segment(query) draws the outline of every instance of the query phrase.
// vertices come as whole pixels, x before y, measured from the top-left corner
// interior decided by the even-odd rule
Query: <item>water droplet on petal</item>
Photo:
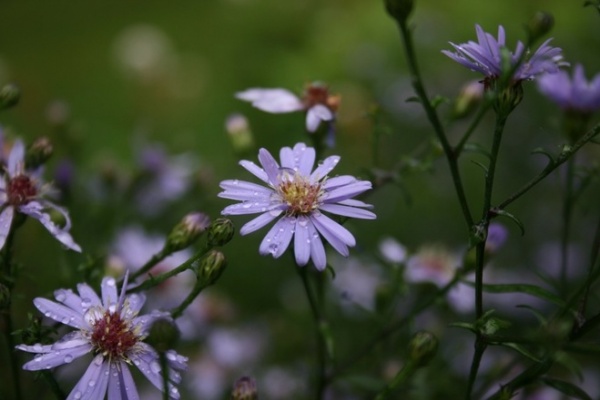
[[[64,357],[64,361],[65,363],[69,363],[73,361],[73,356],[69,354],[68,354]]]
[[[107,278],[106,284],[111,287],[116,286],[116,280],[113,278],[109,278],[108,280]]]
[[[156,374],[160,372],[161,370],[159,363],[155,361],[154,361],[150,364],[150,368],[152,372]]]
[[[74,393],[74,399],[78,400],[81,399],[82,395],[82,393],[78,391]]]

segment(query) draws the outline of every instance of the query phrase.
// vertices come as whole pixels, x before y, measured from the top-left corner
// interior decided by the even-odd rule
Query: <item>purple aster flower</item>
[[[222,215],[261,214],[240,228],[240,234],[245,235],[263,227],[275,219],[279,218],[260,244],[259,253],[265,255],[270,254],[276,258],[280,257],[294,238],[294,250],[296,262],[299,266],[305,266],[311,258],[317,269],[323,270],[327,263],[321,236],[337,251],[346,257],[349,253],[348,247],[355,246],[355,239],[347,229],[327,216],[322,212],[363,219],[375,219],[375,214],[365,209],[373,206],[351,198],[372,188],[371,182],[362,180],[346,175],[328,178],[327,174],[335,167],[340,160],[339,156],[329,156],[312,171],[315,160],[315,149],[298,142],[293,148],[285,147],[280,150],[281,166],[265,148],[260,149],[258,157],[262,168],[252,162],[244,160],[239,164],[268,185],[266,187],[248,182],[236,180],[224,180],[220,185],[223,190],[218,196],[241,202],[227,207],[222,211]]]
[[[78,295],[68,289],[55,290],[55,298],[59,303],[43,298],[34,298],[34,304],[46,317],[77,329],[51,345],[18,345],[17,349],[36,354],[34,359],[26,363],[23,368],[31,371],[48,369],[68,363],[89,353],[93,354],[93,359],[82,377],[69,394],[68,399],[82,399],[103,400],[108,392],[108,400],[121,400],[140,399],[129,368],[130,365],[135,365],[148,380],[162,392],[163,380],[158,353],[150,346],[143,341],[153,323],[159,319],[170,318],[169,314],[156,311],[150,314],[137,316],[145,301],[143,294],[132,294],[125,297],[126,278],[119,296],[115,278],[105,276],[101,285],[101,298],[86,283],[78,284]],[[175,385],[181,382],[180,372],[187,368],[187,358],[179,355],[170,349],[166,354],[169,371],[169,398],[179,399],[179,392]]]
[[[444,50],[441,52],[467,68],[485,75],[486,86],[503,74],[503,61],[501,51],[505,46],[505,32],[503,27],[499,26],[497,39],[492,35],[484,31],[480,26],[476,25],[478,43],[471,41],[459,45],[449,42],[457,52]],[[560,66],[565,64],[562,60],[562,49],[555,47],[550,47],[549,42],[553,39],[548,39],[538,48],[532,56],[527,59],[523,59],[514,72],[511,81],[516,82],[533,79],[534,77],[543,73],[552,73],[557,72]],[[517,41],[515,52],[508,52],[511,67],[515,66],[523,56],[526,47],[521,41]]]
[[[588,82],[585,77],[583,66],[578,64],[574,68],[572,78],[570,78],[567,72],[562,70],[554,74],[543,75],[538,81],[538,89],[545,95],[557,104],[561,108],[566,111],[576,112],[585,114],[593,112],[600,109],[600,73],[595,75],[593,79]]]
[[[9,154],[6,167],[7,171],[5,175],[0,181],[0,250],[3,246],[10,231],[15,211],[22,213],[37,220],[59,241],[71,250],[81,252],[80,246],[74,241],[69,232],[71,225],[70,219],[66,210],[42,197],[50,187],[42,185],[40,176],[41,172],[39,168],[34,171],[25,171],[25,148],[22,140],[16,140]],[[52,209],[58,212],[64,217],[66,223],[64,227],[59,227],[53,222],[49,213]]]
[[[261,110],[272,113],[287,113],[299,111],[306,111],[306,130],[312,133],[316,131],[322,121],[329,122],[335,120],[335,114],[339,106],[340,96],[330,94],[327,86],[319,83],[314,83],[307,86],[302,99],[286,89],[274,89],[252,88],[235,94],[236,98],[246,101],[251,102],[253,106]]]

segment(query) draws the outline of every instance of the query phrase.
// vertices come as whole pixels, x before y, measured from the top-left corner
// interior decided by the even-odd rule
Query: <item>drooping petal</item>
[[[273,89],[254,88],[236,93],[236,98],[242,100],[251,102],[253,106],[263,111],[274,113],[285,113],[303,110],[304,106],[300,99],[295,95],[289,91],[284,89]]]
[[[333,118],[333,114],[325,105],[317,104],[309,109],[306,116],[306,127],[307,131],[311,133],[316,131],[321,121],[329,121]]]
[[[320,231],[327,230],[340,239],[342,242],[351,247],[355,246],[356,242],[354,236],[344,227],[335,221],[324,214],[314,214],[311,218],[314,224]]]
[[[68,347],[61,349],[57,349],[53,348],[52,351],[35,356],[34,359],[23,365],[23,369],[31,371],[41,370],[53,368],[65,364],[67,364],[80,357],[91,352],[92,350],[92,345],[88,342],[74,347]],[[17,348],[24,351],[24,348],[18,346]]]
[[[280,215],[284,211],[280,210],[273,210],[275,211],[266,212],[253,219],[241,227],[240,231],[240,235],[244,236],[261,228],[268,224]]]
[[[312,239],[309,233],[309,229],[308,225],[310,222],[307,216],[301,216],[296,219],[294,238],[294,249],[296,264],[299,266],[303,266],[307,264],[310,258],[310,244]]]
[[[341,238],[328,228],[326,224],[321,223],[318,218],[311,216],[311,223],[313,223],[316,229],[331,246],[337,251],[345,257],[349,255],[349,251],[348,247]]]
[[[65,230],[57,226],[51,219],[50,215],[42,210],[42,206],[35,202],[31,202],[21,206],[19,206],[19,211],[37,220],[58,240],[69,249],[79,252],[81,252],[81,248],[73,239],[67,230]]]
[[[286,216],[278,220],[264,238],[259,247],[259,253],[263,255],[269,254],[276,258],[280,257],[288,247],[294,233],[295,223],[296,222],[294,217]]]
[[[11,228],[12,221],[14,214],[14,207],[6,205],[4,209],[0,212],[0,249],[2,249],[5,243]]]
[[[140,398],[134,381],[128,366],[125,362],[121,361],[118,363],[111,363],[110,368],[110,374],[108,386],[108,400],[139,400]]]
[[[90,364],[85,373],[72,390],[66,400],[78,400],[82,399],[97,400],[103,400],[105,396],[108,382],[109,370],[109,363],[104,361],[104,357],[101,355],[97,355]]]
[[[87,328],[88,324],[84,320],[82,314],[70,308],[47,299],[43,298],[35,298],[33,302],[36,307],[41,312],[47,317],[63,324],[78,328]]]
[[[320,271],[324,270],[327,265],[325,249],[321,240],[317,233],[313,224],[309,224],[309,234],[311,238],[311,244],[310,242],[311,250],[311,258],[316,268]]]

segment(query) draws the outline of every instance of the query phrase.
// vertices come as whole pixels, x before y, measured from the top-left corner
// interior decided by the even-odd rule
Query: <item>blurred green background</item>
[[[321,80],[342,96],[335,153],[343,156],[336,173],[366,174],[375,164],[386,169],[433,135],[418,104],[405,102],[412,94],[397,30],[384,11],[382,1],[352,0],[207,0],[192,2],[131,2],[3,1],[0,5],[0,85],[16,81],[23,93],[20,105],[0,115],[0,123],[10,135],[23,136],[29,141],[43,134],[52,137],[58,157],[50,163],[49,172],[61,157],[74,159],[80,181],[114,166],[117,174],[135,167],[135,147],[140,140],[163,143],[171,154],[190,152],[197,156],[204,174],[191,199],[170,210],[161,217],[142,222],[150,230],[164,233],[187,212],[200,209],[215,218],[229,202],[217,198],[219,180],[232,178],[251,179],[239,165],[224,128],[226,117],[235,111],[247,115],[258,146],[274,151],[301,141],[310,142],[303,128],[303,115],[268,115],[232,97],[235,92],[251,87],[283,87],[299,93],[310,81]],[[499,23],[506,27],[508,47],[525,38],[523,26],[538,9],[554,14],[553,44],[563,49],[567,62],[584,64],[588,76],[600,70],[600,15],[581,1],[547,0],[441,1],[419,0],[412,20],[420,64],[431,95],[456,96],[464,83],[479,77],[444,56],[439,50],[451,48],[448,42],[460,43],[475,39],[475,23],[495,34]],[[378,220],[347,222],[359,244],[352,254],[371,254],[382,237],[393,236],[413,250],[423,242],[443,242],[455,247],[466,245],[465,231],[443,159],[436,162],[434,170],[405,176],[402,188],[390,185],[367,197],[378,215]],[[264,230],[247,237],[238,237],[225,249],[231,265],[218,286],[241,309],[240,320],[281,314],[281,282],[295,274],[285,256],[280,261],[257,255]],[[543,166],[542,159],[529,156],[530,150],[543,145],[553,151],[563,140],[558,132],[559,118],[554,106],[537,94],[534,83],[525,83],[526,98],[508,122],[506,147],[501,155],[499,196],[503,197]],[[34,312],[30,299],[63,286],[73,286],[72,275],[64,272],[64,266],[75,266],[85,261],[85,256],[65,254],[41,227],[27,224],[28,237],[19,237],[17,253],[25,267],[15,303],[17,326],[25,324],[26,312]],[[512,246],[503,256],[507,265],[522,266],[530,264],[541,243],[557,237],[558,222],[544,217],[559,212],[558,179],[550,180],[512,209],[525,222],[527,234],[521,238],[516,227],[510,225]],[[78,193],[74,191],[70,205],[74,236],[91,255],[101,255],[116,229],[105,220],[108,209],[77,201]],[[381,137],[378,160],[372,158],[374,123],[366,114],[376,105],[381,107],[386,134]],[[483,174],[467,157],[463,165],[471,198],[479,198]],[[136,214],[114,208],[114,224],[132,224]],[[493,120],[490,115],[473,140],[487,144]],[[68,113],[68,129],[56,129],[56,119]],[[457,122],[449,131],[457,139],[465,125]],[[236,217],[234,221],[238,227],[250,218]],[[584,224],[579,233],[583,238],[591,231]],[[441,105],[440,113],[448,115],[449,105]],[[246,158],[256,159],[253,151]]]

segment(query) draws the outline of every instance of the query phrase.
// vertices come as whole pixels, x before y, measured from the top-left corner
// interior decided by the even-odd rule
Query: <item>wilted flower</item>
[[[328,90],[327,86],[319,83],[311,83],[306,89],[301,99],[290,91],[281,88],[273,89],[253,88],[240,92],[236,93],[236,98],[246,101],[251,102],[253,106],[261,110],[272,113],[286,113],[300,111],[306,111],[306,128],[310,133],[315,132],[322,121],[333,121],[340,101],[339,96],[331,95]]]
[[[427,245],[418,250],[418,252],[409,258],[406,263],[405,276],[406,280],[410,282],[431,282],[439,287],[443,287],[451,281],[455,274],[457,268],[460,264],[459,258],[444,247],[437,245]]]
[[[126,278],[120,295],[118,295],[115,278],[105,277],[102,282],[101,298],[86,283],[78,284],[79,296],[69,289],[60,289],[54,292],[58,303],[42,298],[34,298],[34,305],[46,316],[56,321],[77,329],[52,345],[18,345],[17,349],[36,354],[35,358],[22,367],[27,370],[43,370],[70,363],[75,359],[91,353],[94,357],[86,371],[70,393],[68,399],[90,399],[103,400],[108,392],[108,399],[139,399],[137,390],[128,366],[134,364],[150,382],[161,391],[164,387],[158,353],[144,341],[152,324],[159,319],[169,318],[168,313],[155,312],[145,315],[137,316],[146,298],[140,294],[125,295]],[[174,385],[182,381],[179,372],[187,368],[187,358],[179,355],[174,350],[167,350],[166,355],[169,372],[168,394],[170,398],[179,399],[179,391]]]
[[[0,206],[3,210],[0,214],[0,250],[3,246],[10,231],[15,211],[22,213],[39,221],[54,237],[71,250],[81,252],[80,246],[74,241],[69,232],[71,224],[67,211],[41,196],[48,192],[49,187],[41,185],[40,169],[29,171],[25,169],[25,146],[21,140],[15,140],[7,161],[7,171],[4,177],[0,181]],[[53,222],[49,212],[56,211],[61,214],[66,222],[65,227],[60,227]]]
[[[548,72],[553,73],[558,71],[559,66],[563,65],[562,61],[562,49],[549,46],[550,39],[546,40],[528,59],[521,59],[526,50],[523,42],[517,41],[515,52],[507,51],[507,60],[503,60],[503,53],[506,49],[504,28],[499,26],[497,39],[483,30],[480,26],[476,25],[478,43],[471,41],[459,45],[449,42],[457,52],[444,50],[441,52],[467,68],[485,75],[485,83],[488,84],[506,73],[506,68],[514,68],[519,61],[520,63],[511,76],[510,82],[517,82],[531,79],[540,74]]]
[[[263,227],[277,218],[279,219],[264,238],[259,248],[260,254],[269,254],[278,259],[288,247],[293,237],[296,262],[299,266],[306,265],[311,258],[317,269],[323,270],[327,265],[325,251],[319,234],[341,254],[345,256],[349,254],[348,246],[355,246],[355,239],[347,229],[322,213],[323,211],[343,216],[365,219],[374,219],[376,214],[364,209],[372,206],[351,198],[372,188],[371,183],[346,175],[328,178],[327,174],[335,167],[340,159],[339,155],[327,157],[311,174],[316,156],[314,148],[308,147],[303,143],[298,143],[293,148],[285,147],[280,150],[281,167],[266,149],[260,149],[258,157],[263,169],[249,161],[243,160],[239,164],[268,185],[268,188],[250,182],[235,180],[225,180],[219,185],[225,190],[218,195],[224,198],[240,201],[240,203],[228,206],[221,213],[225,215],[261,214],[240,228],[240,235],[245,235]]]
[[[557,104],[562,110],[579,113],[590,113],[600,109],[600,73],[595,75],[593,79],[588,82],[585,77],[583,66],[578,64],[574,68],[572,78],[570,78],[568,73],[562,70],[554,74],[543,75],[538,81],[538,89],[551,100]]]

